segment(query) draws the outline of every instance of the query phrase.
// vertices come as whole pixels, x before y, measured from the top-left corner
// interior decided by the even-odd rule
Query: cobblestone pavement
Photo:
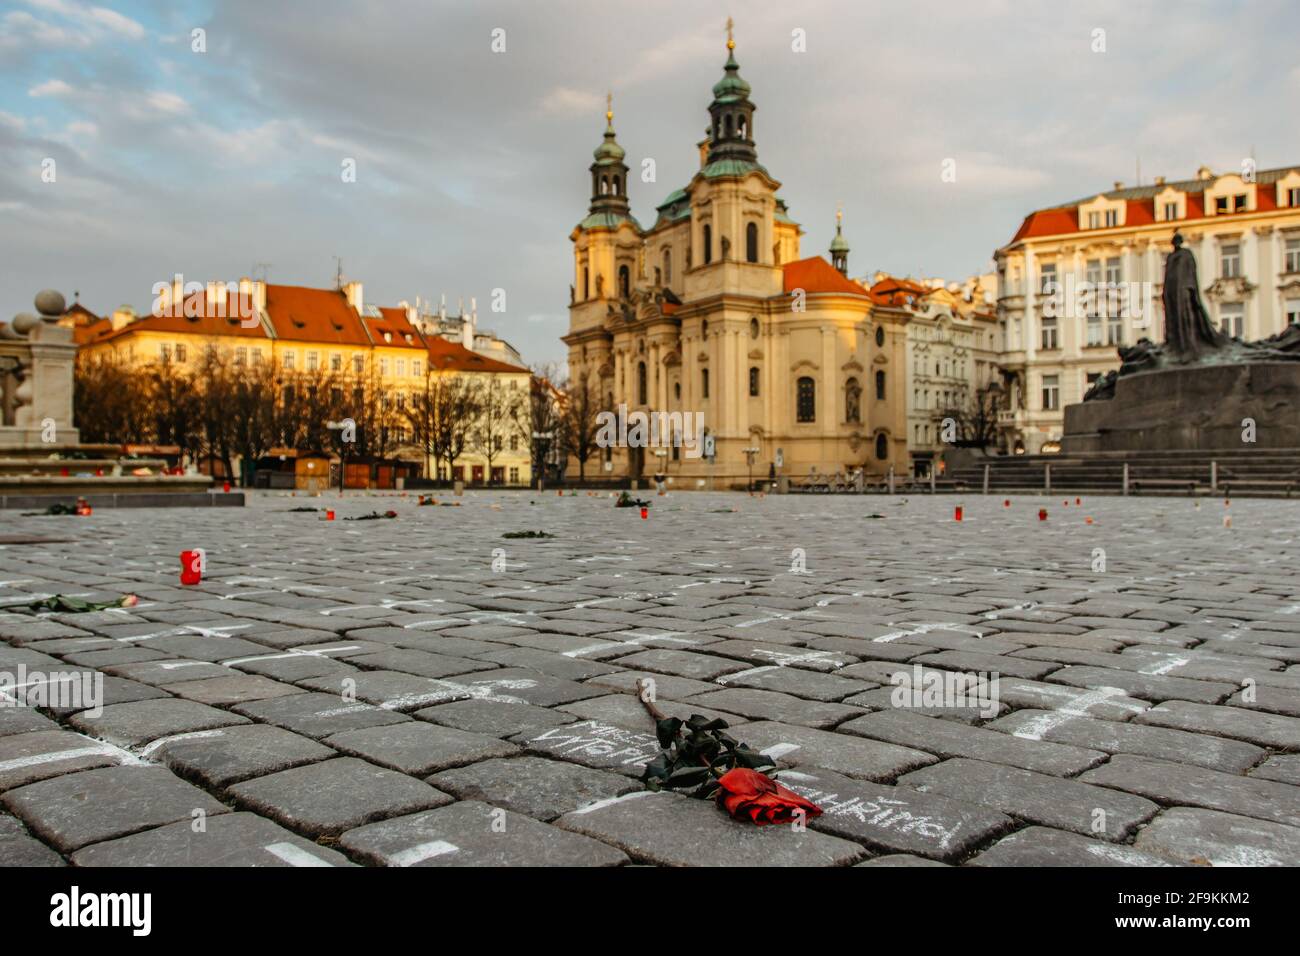
[[[468,494],[454,507],[417,507],[414,497],[252,497],[246,509],[101,510],[89,518],[1,515],[0,608],[57,592],[101,600],[138,593],[135,609],[38,617],[0,612],[0,671],[36,678],[53,670],[103,674],[103,710],[97,717],[67,699],[43,708],[0,706],[0,864],[309,866],[522,864],[1027,865],[1300,864],[1300,502],[1172,499],[993,497],[764,497],[695,492],[654,499],[647,521],[602,495]],[[638,773],[657,749],[650,721],[633,692],[637,678],[651,678],[664,711],[725,716],[736,737],[776,757],[786,783],[824,808],[805,831],[735,823],[712,803],[642,789]],[[997,675],[996,693],[965,700],[931,697],[937,674]],[[203,547],[208,569],[200,586],[178,585],[179,551]],[[397,520],[343,521],[376,509],[396,509]],[[546,530],[552,539],[503,539],[504,532]],[[303,506],[335,507],[340,520],[291,509]],[[901,671],[915,686],[904,699],[890,680]]]

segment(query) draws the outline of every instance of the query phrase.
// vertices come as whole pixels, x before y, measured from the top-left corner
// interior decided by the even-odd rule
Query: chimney
[[[180,274],[175,274],[173,279],[170,302],[172,308],[179,314],[184,302],[184,287],[183,276]]]
[[[1116,191],[1124,189],[1124,181],[1114,181],[1113,187]]]
[[[228,286],[225,281],[208,282],[206,296],[208,312],[219,316],[226,316]]]
[[[251,291],[254,309],[259,313],[266,309],[266,283],[262,280],[254,280],[251,285]]]
[[[343,291],[346,297],[348,304],[360,314],[363,308],[363,287],[361,282],[355,281],[346,283],[343,287]]]
[[[1165,176],[1156,176],[1154,179],[1154,185],[1161,186],[1165,185],[1166,180]]]

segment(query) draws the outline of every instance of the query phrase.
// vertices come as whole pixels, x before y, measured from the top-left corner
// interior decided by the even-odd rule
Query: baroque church
[[[647,479],[662,471],[677,488],[696,487],[702,478],[722,487],[779,474],[797,481],[813,473],[908,473],[905,388],[906,312],[874,299],[866,287],[848,278],[848,246],[838,221],[830,259],[800,256],[801,229],[778,194],[781,185],[758,160],[751,87],[740,75],[730,35],[723,77],[713,86],[708,137],[699,143],[700,167],[689,183],[657,205],[655,222],[646,229],[631,215],[628,168],[608,110],[606,131],[590,168],[592,192],[589,214],[572,232],[574,271],[567,336],[571,395],[586,389],[595,408],[691,416],[699,412],[715,458],[700,457],[681,447],[602,448],[586,464],[586,474]]]

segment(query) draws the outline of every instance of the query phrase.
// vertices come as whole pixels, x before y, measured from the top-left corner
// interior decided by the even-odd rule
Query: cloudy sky
[[[643,0],[475,2],[324,0],[146,0],[98,5],[92,0],[0,0],[0,317],[30,309],[35,290],[54,286],[101,314],[123,303],[147,310],[153,284],[181,271],[188,280],[236,279],[259,268],[277,283],[329,286],[340,256],[345,277],[364,281],[367,300],[387,305],[417,296],[478,297],[481,323],[514,343],[531,363],[562,358],[571,263],[569,232],[587,211],[591,152],[601,139],[605,90],[613,90],[618,134],[634,170],[653,157],[657,182],[632,181],[633,212],[648,226],[656,204],[693,174],[712,84],[721,76],[727,15],[736,17],[737,59],[754,92],[758,152],[805,231],[803,254],[824,253],[842,202],[853,270],[958,278],[983,269],[1029,211],[1135,181],[1139,156],[1143,179],[1191,177],[1200,164],[1231,170],[1253,153],[1261,168],[1300,163],[1300,68],[1295,51],[1300,12],[1294,0],[1052,3],[993,0],[930,2]],[[506,313],[486,313],[492,289],[506,289]],[[957,182],[941,182],[942,163],[956,159]],[[356,162],[356,183],[342,182],[342,163]],[[193,30],[205,30],[206,52],[193,52]],[[505,52],[492,52],[495,28],[505,30]],[[806,52],[791,49],[794,30],[805,31]],[[46,159],[55,160],[55,182],[41,181]]]

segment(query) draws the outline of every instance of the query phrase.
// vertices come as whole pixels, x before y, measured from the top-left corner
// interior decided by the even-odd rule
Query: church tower
[[[849,245],[842,234],[842,210],[837,210],[836,217],[836,235],[829,247],[832,265],[843,275],[847,277],[848,273],[848,255],[850,251]]]

